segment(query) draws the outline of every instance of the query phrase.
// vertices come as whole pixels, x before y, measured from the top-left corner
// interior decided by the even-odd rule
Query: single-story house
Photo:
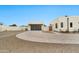
[[[64,31],[71,32],[75,32],[73,31],[79,32],[79,16],[64,16],[60,17],[56,19],[50,23],[52,26],[53,31],[54,31],[61,32],[59,31],[66,32]]]

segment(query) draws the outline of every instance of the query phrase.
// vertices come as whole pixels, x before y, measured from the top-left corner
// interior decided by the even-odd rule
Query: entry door
[[[52,26],[49,26],[49,31],[52,31]]]

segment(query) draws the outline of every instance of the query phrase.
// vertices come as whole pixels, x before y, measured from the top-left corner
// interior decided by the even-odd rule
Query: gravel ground
[[[0,34],[0,52],[14,53],[17,53],[15,52],[20,53],[53,53],[51,52],[56,53],[72,53],[73,52],[78,53],[79,51],[79,44],[61,44],[47,43],[38,43],[29,41],[16,38],[16,34],[23,33],[21,32],[3,32],[1,33]]]

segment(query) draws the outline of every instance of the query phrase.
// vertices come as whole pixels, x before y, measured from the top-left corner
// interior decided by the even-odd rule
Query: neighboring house
[[[28,28],[25,26],[18,26],[15,24],[8,26],[0,25],[0,32],[5,31],[26,31]]]
[[[28,30],[35,31],[35,30],[38,31],[39,29],[39,31],[43,30],[44,24],[43,22],[30,22],[28,25]]]
[[[68,32],[72,32],[76,31],[79,32],[79,16],[63,16],[58,18],[49,24],[53,25],[52,26],[53,31],[62,32],[60,31],[65,32],[67,31]]]

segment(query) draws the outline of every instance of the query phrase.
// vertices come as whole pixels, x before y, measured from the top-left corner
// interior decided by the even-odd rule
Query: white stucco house
[[[50,23],[52,26],[53,31],[57,31],[58,32],[62,31],[65,32],[66,31],[71,32],[75,32],[73,31],[79,32],[79,16],[64,16],[60,17],[56,19]]]

